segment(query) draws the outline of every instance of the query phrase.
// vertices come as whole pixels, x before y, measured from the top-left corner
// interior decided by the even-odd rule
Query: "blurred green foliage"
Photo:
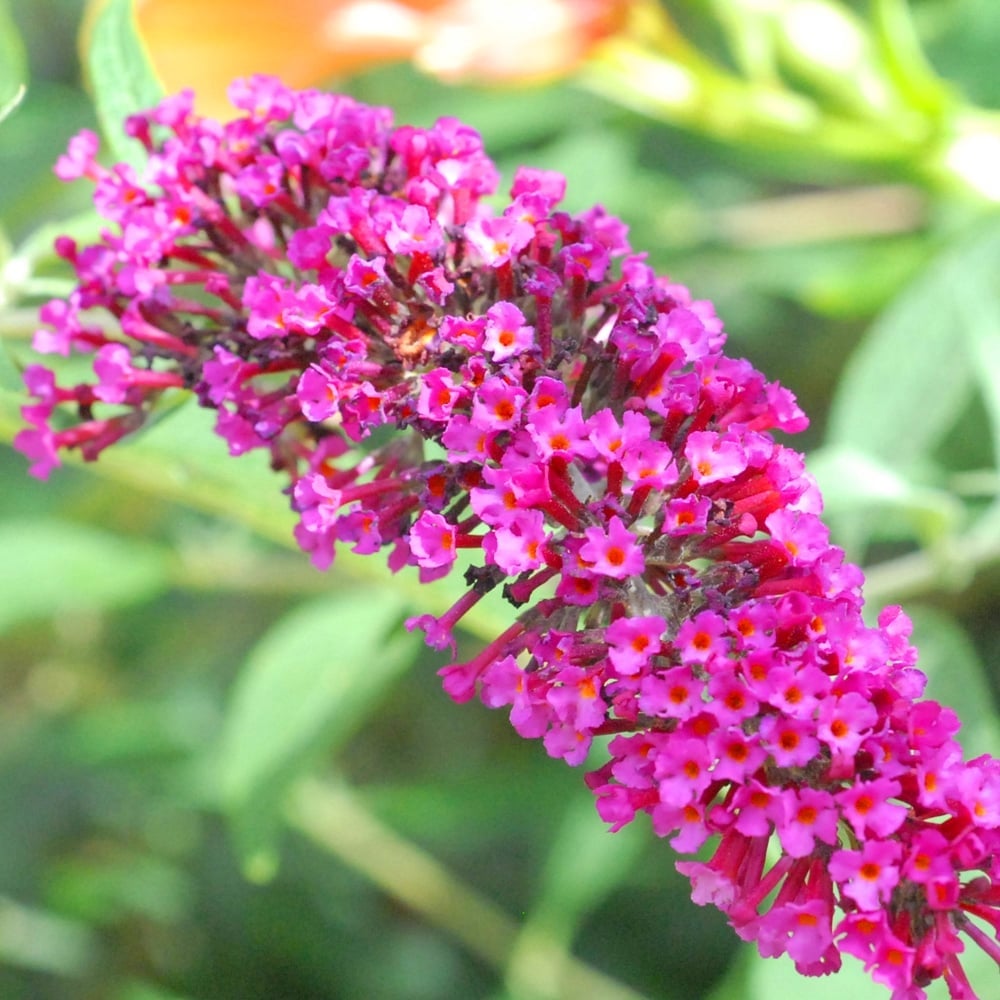
[[[285,500],[262,463],[228,460],[201,413],[184,407],[95,467],[62,469],[48,485],[29,480],[21,456],[0,450],[0,993],[11,1000],[301,1000],[632,999],[884,996],[853,968],[831,981],[802,982],[787,961],[762,962],[740,948],[719,914],[692,906],[669,849],[641,826],[607,835],[580,780],[511,733],[502,713],[453,706],[438,688],[439,659],[397,628],[407,613],[447,608],[458,584],[420,589],[363,560],[344,558],[324,577],[293,549]],[[670,0],[663,5],[682,32],[647,50],[611,49],[578,80],[515,93],[446,87],[398,66],[347,82],[359,98],[393,105],[401,122],[455,115],[478,127],[507,176],[520,161],[565,172],[573,210],[601,202],[630,223],[634,246],[721,311],[736,351],[795,390],[815,422],[802,443],[824,488],[835,536],[868,571],[872,606],[905,599],[934,696],[961,709],[970,753],[997,750],[1000,545],[997,458],[1000,448],[1000,194],[947,157],[969,124],[998,143],[1000,8],[993,0],[786,1]],[[84,186],[58,185],[49,167],[74,131],[112,120],[151,93],[115,2],[88,55],[97,104],[84,91],[75,47],[79,0],[0,1],[0,236],[0,431],[7,442],[17,430],[20,380],[38,303],[66,287],[49,249],[55,232],[92,230]],[[805,8],[858,43],[852,70],[792,30]],[[472,621],[468,647],[496,634],[499,611],[487,608]],[[688,80],[686,105],[663,81]],[[972,981],[996,982],[995,969],[973,968]]]

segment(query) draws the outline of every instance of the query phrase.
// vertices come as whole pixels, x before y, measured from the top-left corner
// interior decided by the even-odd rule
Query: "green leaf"
[[[5,119],[0,128],[0,212],[15,244],[42,221],[54,219],[79,211],[86,197],[85,185],[67,185],[57,179],[52,170],[54,161],[65,151],[68,138],[83,127],[95,127],[92,103],[79,89],[60,82],[39,78],[32,83],[16,112]]]
[[[130,115],[154,106],[163,95],[163,89],[152,68],[138,34],[132,0],[107,0],[100,10],[93,24],[87,52],[87,67],[100,123],[114,155],[118,159],[135,164],[142,160],[140,147],[124,135],[122,128],[125,119]]]
[[[23,96],[28,73],[27,60],[23,42],[10,14],[6,0],[0,0],[0,122],[17,106]]]
[[[976,387],[977,371],[970,345],[969,324],[996,307],[996,275],[1000,270],[1000,228],[995,223],[937,258],[876,322],[848,364],[831,407],[828,440],[834,445],[849,446],[901,471],[919,464],[946,435],[970,400]]]
[[[809,469],[821,484],[827,513],[837,513],[860,506],[885,505],[902,509],[911,508],[941,515],[948,513],[948,501],[954,502],[949,494],[921,486],[861,449],[845,446],[827,446],[809,454]]]
[[[759,958],[748,944],[740,943],[737,955],[730,964],[723,978],[714,987],[705,1000],[754,1000],[748,985],[748,979],[752,966]]]
[[[155,547],[108,533],[98,529],[55,519],[11,519],[0,525],[0,546],[7,571],[0,575],[0,631],[17,622],[42,617],[53,617],[77,611],[101,610],[147,600],[167,587],[167,561],[163,553]]]
[[[867,24],[844,4],[833,0],[788,0],[783,5],[772,9],[771,20],[786,77],[806,82],[805,90],[818,96],[820,105],[828,118],[834,119],[841,110],[862,119],[882,120],[882,130],[888,134],[897,124],[893,117],[893,101],[874,51],[874,45]]]
[[[920,653],[919,666],[929,677],[927,696],[955,710],[963,723],[959,737],[968,758],[984,753],[995,753],[1000,741],[1000,722],[997,715],[997,706],[988,683],[985,668],[969,636],[954,618],[938,610],[921,606],[907,608],[914,623],[913,641]]]
[[[89,924],[109,924],[128,914],[141,915],[164,924],[181,919],[189,908],[194,888],[190,877],[177,867],[152,855],[124,849],[107,857],[91,858],[71,858],[55,862],[49,870],[47,897],[62,914]]]
[[[414,659],[420,639],[401,628],[407,603],[394,590],[360,588],[319,599],[298,607],[272,628],[252,651],[243,668],[228,711],[221,744],[220,784],[236,837],[251,876],[266,877],[274,867],[273,845],[283,800],[294,781],[301,776],[319,754],[334,752],[364,721],[377,702]]]
[[[192,1000],[188,995],[184,995],[167,990],[160,985],[138,980],[130,980],[119,987],[110,1000]]]

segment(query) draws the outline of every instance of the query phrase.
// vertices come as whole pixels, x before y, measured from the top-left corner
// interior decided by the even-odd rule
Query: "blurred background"
[[[503,714],[449,702],[434,675],[443,659],[399,634],[406,615],[447,608],[459,584],[419,589],[357,559],[320,575],[292,545],[286,500],[256,455],[230,461],[203,414],[185,407],[95,465],[61,468],[46,485],[30,479],[12,440],[38,304],[69,289],[50,249],[55,234],[94,232],[86,185],[59,185],[50,166],[79,128],[95,128],[135,93],[136,32],[165,89],[196,86],[203,111],[224,114],[224,81],[254,71],[280,72],[293,85],[327,85],[395,109],[397,121],[424,124],[451,114],[478,128],[508,181],[520,162],[564,172],[573,211],[599,202],[629,223],[632,243],[660,269],[715,302],[730,334],[730,349],[791,388],[814,422],[798,442],[825,491],[834,538],[867,570],[870,608],[902,602],[913,618],[931,695],[961,711],[968,753],[998,752],[1000,554],[997,458],[1000,432],[1000,5],[993,0],[572,0],[537,2],[318,0],[145,0],[133,25],[116,0],[0,0],[0,108],[28,90],[0,127],[0,786],[0,997],[16,1000],[557,1000],[754,1000],[888,996],[852,966],[832,980],[801,981],[787,960],[765,962],[739,944],[719,913],[692,905],[670,849],[642,825],[609,835],[581,778],[514,735]],[[997,994],[997,971],[970,955],[970,976],[985,998]],[[497,634],[498,610],[471,621],[466,650]]]

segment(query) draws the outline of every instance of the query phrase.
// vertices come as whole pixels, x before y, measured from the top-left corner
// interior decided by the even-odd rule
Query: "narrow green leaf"
[[[22,83],[15,91],[12,97],[0,104],[0,122],[2,122],[15,110],[22,100],[26,92],[25,86]]]
[[[747,4],[718,2],[714,6],[714,10],[734,62],[747,80],[767,86],[772,85],[780,78],[775,34],[767,18],[761,16],[761,11]]]
[[[9,12],[9,5],[6,0],[0,0],[0,122],[17,106],[23,96],[28,73],[27,60],[24,44]]]
[[[153,546],[113,535],[95,528],[54,519],[38,518],[6,521],[0,528],[0,548],[7,571],[0,575],[0,631],[19,621],[85,610],[99,610],[147,600],[167,587],[167,561],[162,552]]]
[[[101,126],[116,159],[134,163],[141,161],[140,147],[124,135],[122,127],[125,119],[131,114],[151,107],[162,97],[163,89],[152,68],[143,47],[135,21],[133,0],[106,0],[93,23],[87,54],[87,67]]]
[[[817,93],[822,113],[827,120],[824,130],[829,129],[831,121],[846,110],[852,118],[884,119],[883,132],[891,134],[893,122],[890,95],[874,52],[874,46],[867,24],[846,5],[835,0],[793,0],[771,9],[770,16],[785,77],[807,81],[809,93]],[[760,14],[755,9],[750,17],[760,18]]]
[[[409,665],[419,647],[419,639],[401,628],[407,604],[393,590],[362,588],[312,601],[294,610],[269,631],[250,654],[237,683],[225,723],[221,745],[220,784],[238,843],[252,875],[266,876],[275,862],[271,851],[285,794],[318,754],[335,751],[361,725],[378,700]]]
[[[967,405],[975,389],[977,373],[965,331],[971,318],[980,314],[984,304],[996,301],[996,274],[1000,272],[1000,228],[993,224],[942,255],[904,292],[874,324],[847,367],[831,407],[828,439],[831,444],[851,446],[902,471],[918,463],[941,441]]]

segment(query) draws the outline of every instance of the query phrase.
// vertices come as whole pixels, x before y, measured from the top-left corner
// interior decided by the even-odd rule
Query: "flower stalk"
[[[234,455],[263,449],[287,483],[298,545],[324,570],[345,544],[361,555],[385,551],[394,572],[411,566],[427,584],[452,572],[462,549],[473,555],[465,595],[443,616],[417,615],[407,623],[454,659],[440,670],[449,696],[507,710],[515,730],[573,766],[585,762],[596,737],[609,737],[606,761],[586,777],[601,815],[615,831],[642,814],[682,854],[716,841],[711,860],[680,862],[699,904],[715,904],[767,956],[788,954],[803,975],[827,974],[851,953],[898,998],[921,998],[928,983],[942,977],[955,997],[972,996],[960,960],[967,943],[995,956],[1000,912],[1000,761],[963,759],[954,712],[921,698],[925,684],[901,609],[886,608],[872,627],[862,620],[862,574],[829,541],[819,492],[800,455],[775,438],[808,424],[790,392],[724,351],[725,333],[711,305],[654,272],[627,243],[625,226],[598,207],[574,217],[559,209],[565,182],[558,174],[521,168],[499,215],[486,206],[498,176],[475,131],[450,118],[427,129],[393,126],[389,111],[259,77],[233,85],[238,117],[224,124],[194,114],[190,95],[176,96],[126,123],[149,153],[142,173],[98,164],[94,136],[78,137],[56,167],[63,178],[88,177],[108,227],[95,246],[58,245],[78,277],[72,294],[45,307],[35,347],[48,354],[93,353],[95,381],[63,387],[42,364],[25,371],[32,400],[15,443],[44,478],[72,447],[90,459],[145,422],[163,395],[189,392],[216,414],[216,429]],[[484,595],[499,588],[511,608],[509,625],[472,660],[455,660],[455,629]]]

